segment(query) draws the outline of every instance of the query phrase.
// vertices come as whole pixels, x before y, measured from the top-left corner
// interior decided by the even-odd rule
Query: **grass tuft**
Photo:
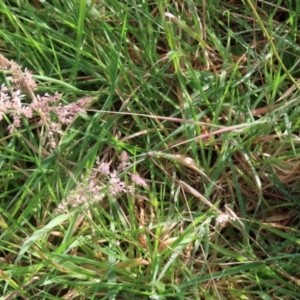
[[[152,2],[122,1],[72,0],[24,1],[1,1],[0,9],[0,253],[0,299],[133,299],[298,299],[300,294],[299,249],[300,166],[299,109],[299,25],[300,5],[295,1],[203,1],[161,1]]]

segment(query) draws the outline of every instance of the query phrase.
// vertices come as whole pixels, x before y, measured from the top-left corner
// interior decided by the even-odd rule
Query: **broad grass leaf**
[[[69,218],[72,213],[67,214],[61,215],[60,215],[56,217],[52,220],[44,227],[40,229],[33,233],[33,235],[25,241],[21,247],[17,257],[15,261],[15,264],[19,264],[18,263],[22,257],[27,251],[35,241],[36,241],[42,236],[47,233],[51,230],[58,225],[59,225]]]

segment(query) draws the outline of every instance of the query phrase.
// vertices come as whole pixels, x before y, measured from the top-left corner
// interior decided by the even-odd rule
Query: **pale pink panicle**
[[[136,173],[137,174],[131,174],[131,181],[137,185],[148,189],[149,187],[145,180],[143,178],[142,179],[140,175]]]
[[[13,134],[15,128],[13,124],[12,124],[8,126],[7,129],[9,133],[9,134]]]
[[[10,109],[17,112],[20,112],[22,107],[21,99],[25,96],[23,95],[22,95],[20,90],[16,90],[18,91],[13,91],[12,94],[11,101],[11,105]]]
[[[124,170],[128,164],[129,157],[127,152],[125,151],[123,151],[120,156],[120,160],[121,162],[118,166],[117,171],[119,171],[119,172]]]
[[[119,175],[115,172],[117,171],[113,171],[113,173],[111,173],[111,176],[108,183],[109,186],[108,187],[110,194],[114,196],[127,192],[127,188],[126,183],[121,180],[121,179],[116,176]]]
[[[78,100],[77,102],[64,105],[62,104],[57,104],[62,95],[56,91],[53,96],[47,93],[43,95],[36,94],[33,92],[37,89],[38,85],[33,76],[31,71],[26,68],[22,72],[22,67],[15,62],[9,60],[0,54],[0,69],[3,70],[7,81],[11,82],[9,89],[4,83],[0,87],[0,120],[2,120],[7,113],[12,119],[12,124],[7,127],[11,134],[17,128],[21,126],[21,118],[30,119],[34,116],[37,117],[37,125],[46,127],[43,131],[45,136],[40,136],[41,140],[48,141],[47,145],[51,148],[55,148],[58,141],[59,136],[53,134],[54,131],[49,124],[53,123],[54,119],[59,126],[64,125],[70,125],[79,113],[86,113],[84,108],[92,102],[93,97],[84,97]],[[26,95],[26,101],[31,100],[29,105],[21,102]]]
[[[105,176],[110,175],[110,167],[108,163],[102,162],[103,163],[98,163],[100,164],[96,167],[98,168],[96,169],[100,176]]]
[[[13,126],[16,128],[19,128],[21,125],[21,121],[20,116],[16,115],[15,114],[13,122]]]
[[[21,113],[23,114],[25,118],[29,119],[33,117],[33,112],[31,108],[29,107],[24,107],[24,105],[21,109]]]
[[[72,123],[78,113],[85,113],[85,110],[77,105],[76,103],[72,103],[64,106],[60,103],[58,106],[52,108],[52,112],[53,110],[56,114],[60,123],[68,125]]]
[[[119,167],[112,171],[110,164],[106,162],[101,162],[99,158],[96,159],[95,166],[91,171],[88,179],[78,185],[57,208],[58,213],[67,211],[67,207],[75,207],[90,203],[96,203],[102,200],[105,195],[112,197],[117,197],[123,194],[133,194],[138,186],[143,187],[148,189],[148,185],[144,179],[138,174],[127,173],[131,176],[129,182],[123,181],[120,177]],[[120,164],[127,163],[129,159],[128,155],[125,151],[120,154]]]
[[[91,97],[82,97],[84,98],[80,98],[76,103],[79,107],[83,108],[87,106],[92,102],[93,98]]]
[[[37,85],[35,80],[33,79],[31,71],[29,71],[26,67],[24,74],[23,72],[24,81],[21,83],[24,85],[25,89],[30,89],[35,90],[37,89]]]
[[[129,157],[127,152],[125,151],[123,151],[120,156],[120,161],[123,163],[128,161]]]

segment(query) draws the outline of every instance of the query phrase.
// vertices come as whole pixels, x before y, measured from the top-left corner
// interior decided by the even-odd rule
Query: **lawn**
[[[264,1],[212,0],[207,1],[61,0],[3,0],[0,4],[0,300],[96,299],[209,300],[300,299],[300,70],[300,2],[291,0]]]

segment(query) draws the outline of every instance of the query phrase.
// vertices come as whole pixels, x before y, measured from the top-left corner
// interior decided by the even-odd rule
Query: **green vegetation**
[[[263,1],[187,1],[52,0],[46,1],[13,0],[0,2],[0,127],[0,300],[25,299],[132,299],[206,299],[265,299],[299,299],[300,291],[300,118],[300,69],[300,2],[291,0]]]

